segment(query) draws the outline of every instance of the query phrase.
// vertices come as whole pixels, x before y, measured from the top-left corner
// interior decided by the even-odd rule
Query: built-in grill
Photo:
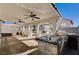
[[[59,36],[45,36],[37,38],[38,42],[38,49],[39,49],[41,53],[45,55],[45,54],[49,55],[48,54],[52,55],[51,54],[57,55],[55,54],[60,54],[61,51],[64,45],[64,36],[63,38]]]

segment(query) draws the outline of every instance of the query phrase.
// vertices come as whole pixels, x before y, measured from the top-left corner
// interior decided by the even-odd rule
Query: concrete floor
[[[36,48],[38,47],[36,46],[29,46],[25,44],[21,41],[14,37],[2,37],[4,38],[0,38],[0,55],[12,55],[22,53],[29,50]]]
[[[0,55],[28,55],[26,54],[31,55],[42,55],[40,51],[38,49],[38,45],[36,40],[32,39],[31,40],[23,38],[19,39],[16,38],[16,37],[10,36],[12,37],[6,37],[0,38]],[[61,55],[79,55],[79,51],[67,48],[65,44],[64,48],[60,54]]]

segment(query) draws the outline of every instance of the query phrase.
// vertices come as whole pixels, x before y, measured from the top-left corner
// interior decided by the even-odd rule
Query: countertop
[[[63,35],[63,37],[57,36],[42,36],[44,37],[40,37],[36,39],[44,42],[46,42],[52,44],[59,45],[64,37]]]

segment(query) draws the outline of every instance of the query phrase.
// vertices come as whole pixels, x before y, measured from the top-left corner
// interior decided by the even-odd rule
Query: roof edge
[[[51,4],[60,16],[61,17],[62,17],[60,13],[55,5],[56,4],[51,3]]]

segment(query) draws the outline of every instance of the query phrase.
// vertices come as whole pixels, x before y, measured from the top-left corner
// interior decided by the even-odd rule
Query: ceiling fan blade
[[[0,21],[4,21],[2,20],[0,20]]]
[[[24,23],[23,20],[22,22],[20,18],[15,18],[18,19],[18,22],[23,23]]]
[[[4,21],[2,20],[0,20],[0,21]]]
[[[37,15],[35,14],[31,15],[29,16],[31,17],[35,17]]]
[[[1,20],[0,21],[3,23],[5,23],[5,21]]]
[[[35,17],[33,18],[40,19],[39,17]]]
[[[20,20],[19,22],[22,23],[26,23]]]

